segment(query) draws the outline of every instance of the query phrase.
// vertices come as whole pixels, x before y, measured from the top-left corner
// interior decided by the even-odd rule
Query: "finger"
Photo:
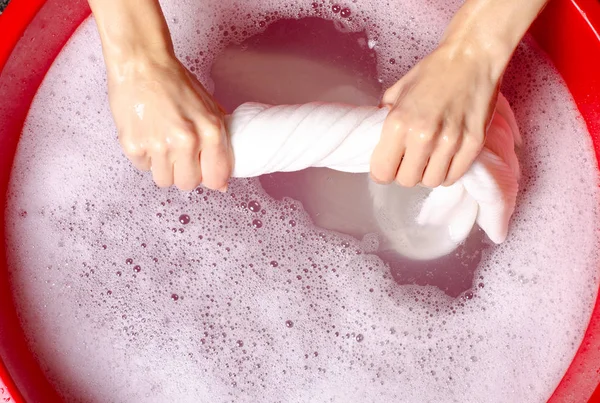
[[[150,160],[144,148],[141,144],[137,144],[133,141],[123,139],[127,136],[119,136],[119,140],[122,149],[124,153],[134,166],[139,170],[146,171],[150,169]],[[126,138],[130,138],[129,136]]]
[[[423,120],[415,126],[421,129],[413,128],[409,129],[407,133],[407,148],[403,159],[396,175],[396,182],[405,187],[412,187],[421,182],[424,172],[434,148],[436,140],[441,129],[441,119],[433,119]],[[436,126],[431,126],[431,122],[438,122]]]
[[[405,151],[405,139],[406,133],[405,126],[398,113],[392,110],[386,119],[383,126],[381,138],[374,151],[371,158],[371,176],[374,182],[388,184],[392,182],[396,176],[400,163]]]
[[[202,179],[202,184],[210,189],[225,191],[227,188],[227,182],[231,174],[233,162],[233,154],[226,133],[222,117],[224,110],[204,89],[198,81],[192,78],[192,82],[197,93],[200,96],[198,104],[194,106],[195,114],[195,127],[200,136],[200,146],[201,152],[200,167]]]
[[[406,93],[411,87],[414,83],[414,78],[418,69],[418,64],[406,74],[398,81],[393,85],[386,90],[382,98],[381,103],[383,105],[395,105]]]
[[[231,174],[233,157],[229,142],[225,133],[225,129],[220,119],[218,124],[211,123],[200,126],[202,155],[201,161],[202,183],[210,189],[225,191],[227,188],[227,182]]]
[[[157,186],[164,188],[173,185],[173,165],[169,157],[168,153],[155,153],[151,158],[151,169],[154,180]]]
[[[407,187],[412,187],[421,182],[422,178],[430,156],[430,151],[426,148],[421,148],[413,146],[407,149],[396,176],[396,182],[402,186]]]
[[[463,176],[467,172],[481,151],[482,145],[482,141],[471,135],[465,135],[462,140],[460,147],[454,156],[450,164],[446,178],[443,184],[445,186],[449,186],[453,184]]]
[[[446,128],[438,140],[436,148],[433,151],[426,166],[421,182],[425,187],[434,188],[440,186],[446,179],[450,165],[455,154],[460,147],[460,131],[453,126],[450,128]]]
[[[143,171],[149,171],[151,168],[151,162],[150,158],[146,156],[141,156],[143,157],[131,157],[129,158],[132,164],[137,169]]]
[[[424,187],[434,188],[440,186],[446,179],[450,164],[452,160],[452,155],[444,152],[434,152],[430,158],[423,174],[421,182]]]
[[[200,153],[196,151],[195,153],[190,152],[186,153],[180,153],[180,156],[174,161],[173,170],[174,184],[180,189],[186,191],[191,191],[201,184],[202,180],[202,175],[200,161]]]
[[[172,138],[170,151],[173,168],[173,183],[182,190],[192,190],[198,186],[201,182],[200,151],[200,134],[197,129],[194,122],[190,120],[186,120],[180,125],[172,130]]]
[[[404,80],[400,80],[386,90],[382,98],[381,103],[383,105],[394,105],[398,99],[402,89]]]

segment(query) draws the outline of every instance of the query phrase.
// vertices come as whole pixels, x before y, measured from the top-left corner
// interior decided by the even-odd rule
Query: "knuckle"
[[[175,146],[186,149],[193,148],[198,148],[200,143],[198,134],[194,127],[190,125],[185,125],[182,127],[180,127],[174,130],[174,134]]]
[[[183,135],[178,136],[178,146],[185,149],[195,149],[199,148],[200,144],[199,136],[194,132],[195,133],[187,133]]]
[[[415,150],[430,150],[435,146],[438,136],[435,130],[430,128],[421,128],[421,126],[415,126],[410,129],[408,137],[408,148],[415,148]]]
[[[484,142],[484,137],[485,137],[483,132],[478,132],[468,131],[463,134],[463,141],[464,145],[470,149],[478,149],[482,147]]]
[[[136,157],[141,157],[145,155],[145,152],[143,148],[139,145],[132,141],[128,140],[122,140],[121,143],[122,148],[125,154],[129,157],[138,158]]]
[[[436,119],[417,118],[410,126],[409,131],[409,136],[412,142],[416,144],[423,145],[429,145],[433,144],[438,137],[439,129],[431,122],[436,122]]]
[[[460,145],[460,137],[458,131],[450,131],[452,132],[447,132],[440,136],[438,142],[439,150],[445,155],[451,155],[455,154],[458,149]]]
[[[199,114],[196,118],[196,122],[201,132],[210,131],[210,130],[220,132],[224,124],[223,119],[218,113],[214,113],[209,109],[205,109],[203,113]]]
[[[220,124],[212,125],[214,124],[205,125],[202,129],[202,134],[201,132],[202,140],[208,144],[213,145],[220,145],[223,141],[222,130]]]
[[[426,129],[424,130],[419,130],[415,131],[416,139],[422,144],[428,145],[433,143],[436,137],[435,131],[431,129]]]
[[[153,141],[150,145],[150,150],[152,151],[153,155],[166,155],[169,149],[168,145],[166,141],[159,140],[157,141]]]
[[[388,115],[386,119],[385,130],[390,134],[397,135],[401,135],[406,131],[406,127],[405,120],[403,117],[404,113],[397,109],[393,109]]]
[[[211,127],[220,130],[222,123],[221,118],[214,114],[208,114],[206,115],[205,115],[203,120],[204,126]]]

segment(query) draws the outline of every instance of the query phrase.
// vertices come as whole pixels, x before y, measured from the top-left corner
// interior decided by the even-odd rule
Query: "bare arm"
[[[381,140],[373,155],[371,163],[371,175],[376,182],[387,183],[395,181],[404,186],[413,186],[419,183],[430,187],[453,184],[468,170],[483,146],[486,130],[493,114],[502,77],[513,52],[531,24],[549,0],[467,0],[453,18],[438,48],[420,62],[385,93],[382,103],[389,106],[391,111],[384,126]]]
[[[167,60],[166,59],[174,56],[173,47],[169,31],[161,9],[157,0],[88,0],[96,21],[102,42],[104,55],[108,64],[117,64],[130,62],[137,58],[143,59],[152,58]]]
[[[500,77],[505,69],[514,51],[532,23],[547,4],[549,0],[468,0],[455,15],[446,30],[442,43],[454,47],[457,52],[471,52],[475,55],[489,58],[493,67],[494,76]]]
[[[233,157],[223,123],[223,113],[212,97],[197,80],[176,58],[167,24],[157,0],[89,0],[100,34],[108,76],[110,104],[124,152],[136,167],[142,170],[151,170],[155,181],[161,187],[175,185],[184,190],[190,190],[202,183],[210,188],[224,191],[232,169]]]

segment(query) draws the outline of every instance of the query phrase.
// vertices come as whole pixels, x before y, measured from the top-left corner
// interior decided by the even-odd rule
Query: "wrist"
[[[167,25],[157,0],[89,0],[97,25],[101,40],[104,57],[108,68],[118,68],[122,66],[142,66],[152,64],[161,64],[166,63],[175,58],[173,46]]]
[[[487,41],[477,35],[448,35],[440,42],[439,49],[445,49],[451,59],[473,64],[478,65],[482,69],[491,81],[499,81],[512,55],[514,48],[509,41],[502,41],[497,38],[493,41]]]
[[[153,35],[147,35],[142,31],[133,27],[125,30],[117,29],[113,30],[109,28],[101,31],[103,54],[108,65],[142,64],[167,62],[175,57],[173,47],[168,32],[157,34],[155,30]]]
[[[457,52],[472,53],[486,62],[490,65],[492,76],[499,79],[502,75],[513,53],[532,22],[541,11],[548,0],[528,0],[524,2],[520,0],[467,0],[451,20],[441,43],[457,50]]]
[[[136,52],[128,55],[123,55],[117,59],[105,58],[109,86],[130,81],[153,79],[156,75],[166,71],[173,71],[178,68],[179,63],[175,56],[167,55],[157,55],[153,53]]]
[[[164,66],[169,65],[176,58],[174,54],[170,49],[154,46],[150,46],[140,43],[133,43],[127,44],[121,43],[117,46],[103,46],[103,51],[106,65],[109,75],[125,71],[137,71],[142,72],[154,66]]]

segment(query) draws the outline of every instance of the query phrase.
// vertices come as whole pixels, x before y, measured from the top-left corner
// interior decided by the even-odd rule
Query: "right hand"
[[[389,106],[391,110],[384,124],[381,139],[372,156],[371,169],[373,178],[378,182],[387,184],[394,180],[402,186],[412,187],[418,184],[432,188],[452,185],[466,173],[479,154],[484,144],[486,133],[494,112],[501,78],[491,74],[493,62],[487,52],[475,50],[471,47],[464,49],[459,45],[445,43],[440,46],[416,65],[383,95],[382,104]]]
[[[109,99],[118,132],[119,140],[125,154],[139,170],[151,170],[155,182],[160,188],[174,185],[183,190],[192,190],[200,184],[215,190],[226,191],[233,164],[233,155],[223,120],[224,112],[196,78],[174,56],[159,60],[129,61],[109,71]]]

